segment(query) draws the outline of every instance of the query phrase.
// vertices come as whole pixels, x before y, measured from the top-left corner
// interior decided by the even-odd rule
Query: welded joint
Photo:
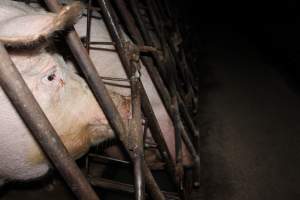
[[[130,60],[133,61],[138,62],[140,59],[140,53],[142,52],[146,53],[149,52],[153,52],[157,53],[162,54],[161,50],[157,48],[152,46],[142,45],[138,45],[131,43],[133,42],[128,41],[126,42],[125,43],[125,50],[128,54]]]

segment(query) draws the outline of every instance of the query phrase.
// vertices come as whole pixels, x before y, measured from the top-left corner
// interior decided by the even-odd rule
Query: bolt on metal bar
[[[17,110],[34,137],[67,183],[78,199],[97,200],[99,199],[87,181],[74,161],[70,156],[55,130],[38,104],[16,67],[11,60],[3,45],[0,42],[0,82],[1,86]]]

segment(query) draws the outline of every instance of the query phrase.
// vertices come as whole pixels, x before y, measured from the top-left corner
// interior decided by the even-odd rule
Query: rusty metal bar
[[[153,67],[146,66],[150,76],[154,83],[156,88],[157,89],[172,120],[175,130],[175,142],[177,170],[178,168],[177,174],[182,176],[183,167],[182,164],[182,154],[181,137],[184,127],[180,124],[182,123],[180,117],[178,110],[176,105],[177,103],[175,96],[176,87],[173,80],[174,74],[169,64],[163,64],[158,54],[153,54],[160,73],[156,72],[156,69]],[[137,7],[137,2],[138,1],[134,0],[129,1],[134,13],[135,13],[138,23],[141,29],[147,45],[155,45],[151,37],[144,26],[144,24],[141,19],[141,15]],[[161,32],[158,24],[157,19],[152,11],[148,6],[152,6],[148,0],[146,1],[149,10],[151,19],[154,20],[154,24],[156,28],[156,31]],[[168,97],[169,91],[163,86],[165,85],[163,79],[160,78],[161,75],[169,83],[170,91],[172,98]],[[166,51],[166,42],[164,37],[160,37],[161,42],[163,46],[165,59],[167,54]],[[169,68],[168,75],[168,80],[166,77],[166,72]],[[167,65],[167,68],[163,67]]]
[[[104,178],[96,178],[90,177],[89,179],[92,185],[96,187],[113,191],[120,191],[126,193],[132,194],[135,192],[134,187],[130,184],[123,183],[106,179]],[[162,191],[163,195],[165,196],[166,200],[180,200],[179,196],[175,193],[171,192]],[[148,199],[149,196],[146,192],[145,197]]]
[[[180,34],[179,28],[176,23],[174,19],[173,18],[175,17],[170,18],[166,17],[165,12],[163,12],[163,3],[162,1],[158,1],[152,0],[152,3],[153,7],[157,14],[159,19],[165,23],[160,23],[163,25],[161,25],[163,30],[169,30],[164,32],[168,33],[168,35],[162,37],[165,37],[171,52],[176,62],[176,65],[180,72],[183,78],[181,81],[184,83],[186,92],[187,94],[191,95],[193,102],[191,103],[196,103],[197,99],[195,95],[194,86],[195,85],[193,76],[191,75],[190,70],[186,62],[185,63],[185,59],[183,51],[179,49],[179,52],[178,54],[174,45],[175,45],[176,41],[172,41],[173,37],[175,40],[175,36],[179,37],[179,40],[182,41],[181,32]],[[180,52],[182,57],[182,63],[179,59],[179,54]],[[184,91],[181,91],[182,96],[184,93]]]
[[[165,23],[164,22],[164,27],[168,27],[166,28],[170,29],[174,31],[168,31],[169,35],[173,34],[178,36],[180,41],[181,39],[182,41],[182,37],[178,26],[176,22],[176,15],[171,15],[171,10],[167,2],[163,0],[164,1],[158,0],[154,0],[153,4],[156,5],[156,8],[160,14],[160,16]],[[197,87],[197,85],[191,72],[191,70],[187,63],[185,59],[184,51],[182,51],[182,46],[179,51],[181,58],[182,62],[178,61],[176,61],[179,65],[182,72],[186,74],[187,78],[185,79],[189,80],[188,84],[192,83],[191,84],[192,88],[193,89]],[[171,37],[167,37],[169,45],[173,50],[171,49],[174,53],[174,44],[170,41]],[[174,55],[175,59],[177,59],[177,56],[175,56]],[[195,93],[194,89],[192,93]],[[175,55],[178,55],[176,54],[172,53]]]
[[[15,107],[35,138],[69,186],[76,196],[79,199],[98,200],[99,199],[85,178],[76,164],[68,153],[55,130],[50,123],[27,86],[21,75],[11,60],[3,45],[0,43],[0,80],[1,86]]]
[[[146,65],[148,71],[160,95],[169,114],[172,118],[174,125],[178,122],[180,123],[176,125],[179,127],[182,132],[181,133],[187,142],[189,144],[190,144],[189,139],[186,132],[183,127],[182,121],[178,118],[179,114],[179,109],[171,100],[168,89],[166,88],[162,79],[161,78],[160,74],[156,68],[152,66],[148,66]],[[144,25],[141,14],[137,7],[137,1],[135,0],[129,0],[132,9],[138,24],[142,32],[142,34],[145,40],[145,44],[148,45],[154,45],[154,43],[149,33]],[[195,162],[194,162],[198,169],[195,171],[200,171],[200,161],[199,156],[195,156],[194,152],[196,151],[192,145],[187,145],[189,152],[193,155]],[[155,59],[156,63],[159,67],[157,69],[162,68],[162,62],[159,58],[159,56],[154,53],[153,55]],[[186,114],[188,113],[186,108],[182,101],[179,101],[177,105],[181,107],[181,109],[184,109],[185,113]],[[195,185],[199,185],[199,182],[195,181]],[[187,119],[187,115],[182,116]],[[177,93],[176,92],[173,87],[173,92]],[[172,98],[175,99],[173,93]],[[171,103],[173,108],[172,110],[171,108]],[[174,116],[178,116],[175,119]],[[194,136],[197,133],[193,133]]]
[[[135,188],[135,200],[144,200],[145,186],[144,181],[143,164],[142,160],[144,159],[143,142],[142,118],[141,103],[141,97],[140,95],[141,85],[139,77],[139,68],[138,61],[131,61],[131,74],[130,78],[131,88],[131,92],[132,114],[132,119],[130,120],[129,143],[129,147],[132,151],[133,157],[134,172]]]
[[[92,160],[96,162],[98,162],[104,164],[111,165],[115,165],[125,167],[131,166],[131,163],[129,161],[121,160],[105,156],[91,153],[87,155],[89,156],[88,157]]]
[[[158,144],[158,148],[162,157],[166,163],[167,170],[174,181],[175,185],[178,185],[176,177],[175,166],[173,162],[169,151],[165,141],[163,137],[158,123],[156,118],[154,114],[148,98],[145,91],[141,91],[145,94],[143,95],[142,96],[142,104],[144,113],[149,122],[150,129],[152,134],[152,136],[157,144]],[[125,24],[133,40],[139,46],[145,45],[142,36],[135,23],[135,19],[134,18],[129,11],[124,1],[122,0],[114,0],[116,6],[117,6],[118,10],[125,22]],[[145,65],[149,66],[150,64],[151,66],[151,58],[147,58],[146,56],[142,56],[141,59]]]
[[[126,25],[126,27],[130,35],[135,37],[132,38],[134,43],[141,46],[145,44],[144,43],[142,39],[142,36],[140,32],[136,27],[135,23],[135,19],[132,16],[128,10],[127,6],[126,5],[125,1],[121,0],[114,0],[115,3],[122,16],[122,18],[124,21]]]
[[[90,51],[90,42],[91,28],[92,16],[91,18],[93,10],[91,8],[92,0],[88,0],[87,15],[87,25],[86,29],[87,27],[86,38],[85,43],[88,54]]]
[[[181,109],[182,111],[182,115],[184,119],[187,123],[188,124],[194,138],[195,142],[196,149],[195,149],[193,144],[185,131],[182,134],[183,139],[194,159],[194,167],[193,174],[194,172],[193,180],[193,184],[196,188],[200,186],[200,169],[201,171],[200,164],[200,158],[198,154],[200,153],[199,133],[196,129],[194,124],[190,117],[190,116],[186,108],[185,103],[181,100],[179,95],[177,95],[179,110]],[[174,46],[170,40],[171,39],[167,39],[171,51],[179,68],[183,68],[185,66],[180,65],[180,62],[178,58],[177,59],[177,54]],[[192,93],[192,97],[194,101],[195,95],[192,86],[188,81],[188,87]],[[172,89],[171,87],[171,91],[172,93]]]
[[[111,7],[111,6],[107,0],[98,0],[98,2],[101,8],[102,14],[110,33],[113,40],[116,44],[116,48],[119,55],[120,59],[127,74],[127,76],[131,74],[130,71],[131,69],[129,56],[133,55],[129,55],[128,48],[129,48],[126,44],[123,37],[122,36],[120,28],[116,23],[115,21],[117,16],[113,16],[113,11]],[[157,199],[164,199],[164,197],[161,192],[152,175],[144,160],[143,161],[143,165],[146,182],[147,188],[150,192],[152,198]],[[143,97],[144,93],[142,93]],[[144,89],[141,90],[144,91]]]
[[[199,132],[189,114],[185,107],[183,106],[184,104],[180,96],[178,96],[179,104],[179,109],[183,116],[183,118],[188,126],[190,130],[193,134],[193,143],[195,147],[195,153],[193,150],[193,152],[195,159],[194,173],[193,180],[193,184],[195,187],[199,187],[200,185],[200,172],[201,168],[200,163],[200,136]]]
[[[181,135],[184,130],[177,107],[175,104],[177,104],[175,96],[175,92],[176,88],[172,79],[173,78],[168,77],[171,89],[170,90],[172,93],[172,99],[170,96],[169,91],[165,86],[164,80],[160,77],[165,73],[164,65],[162,61],[158,55],[154,53],[153,55],[157,65],[160,70],[160,74],[156,68],[146,64],[147,69],[152,80],[171,118],[175,129],[176,152],[177,162],[178,166],[177,167],[181,172],[183,167],[178,165],[181,163],[182,158],[181,153]],[[142,20],[141,14],[137,6],[137,0],[131,0],[129,1],[138,24],[142,32],[146,45],[155,45],[150,35],[146,29]],[[172,71],[168,74],[172,76]],[[170,66],[167,67],[170,69]]]

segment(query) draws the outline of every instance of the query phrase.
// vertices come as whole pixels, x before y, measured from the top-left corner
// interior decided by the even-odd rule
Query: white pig
[[[48,40],[51,35],[55,31],[61,29],[66,25],[73,23],[78,14],[78,5],[71,6],[64,10],[66,12],[57,14],[43,12],[38,12],[22,3],[18,3],[5,0],[0,2],[0,41],[9,46],[9,53],[13,62],[16,66],[41,107],[59,135],[70,154],[76,159],[86,153],[91,145],[96,144],[114,135],[105,117],[84,80],[68,67],[62,56],[55,53],[51,47],[50,43],[39,43],[43,40]],[[50,164],[26,126],[13,106],[1,88],[0,95],[0,184],[13,180],[27,180],[37,178],[46,174],[50,167]],[[113,99],[123,113],[129,113],[129,109],[127,100],[121,96],[113,93]],[[30,43],[37,38],[38,42]]]

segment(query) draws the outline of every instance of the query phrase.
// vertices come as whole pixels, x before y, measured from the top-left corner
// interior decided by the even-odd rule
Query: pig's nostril
[[[54,74],[52,74],[47,77],[47,78],[49,81],[53,81],[54,80],[56,75]]]

